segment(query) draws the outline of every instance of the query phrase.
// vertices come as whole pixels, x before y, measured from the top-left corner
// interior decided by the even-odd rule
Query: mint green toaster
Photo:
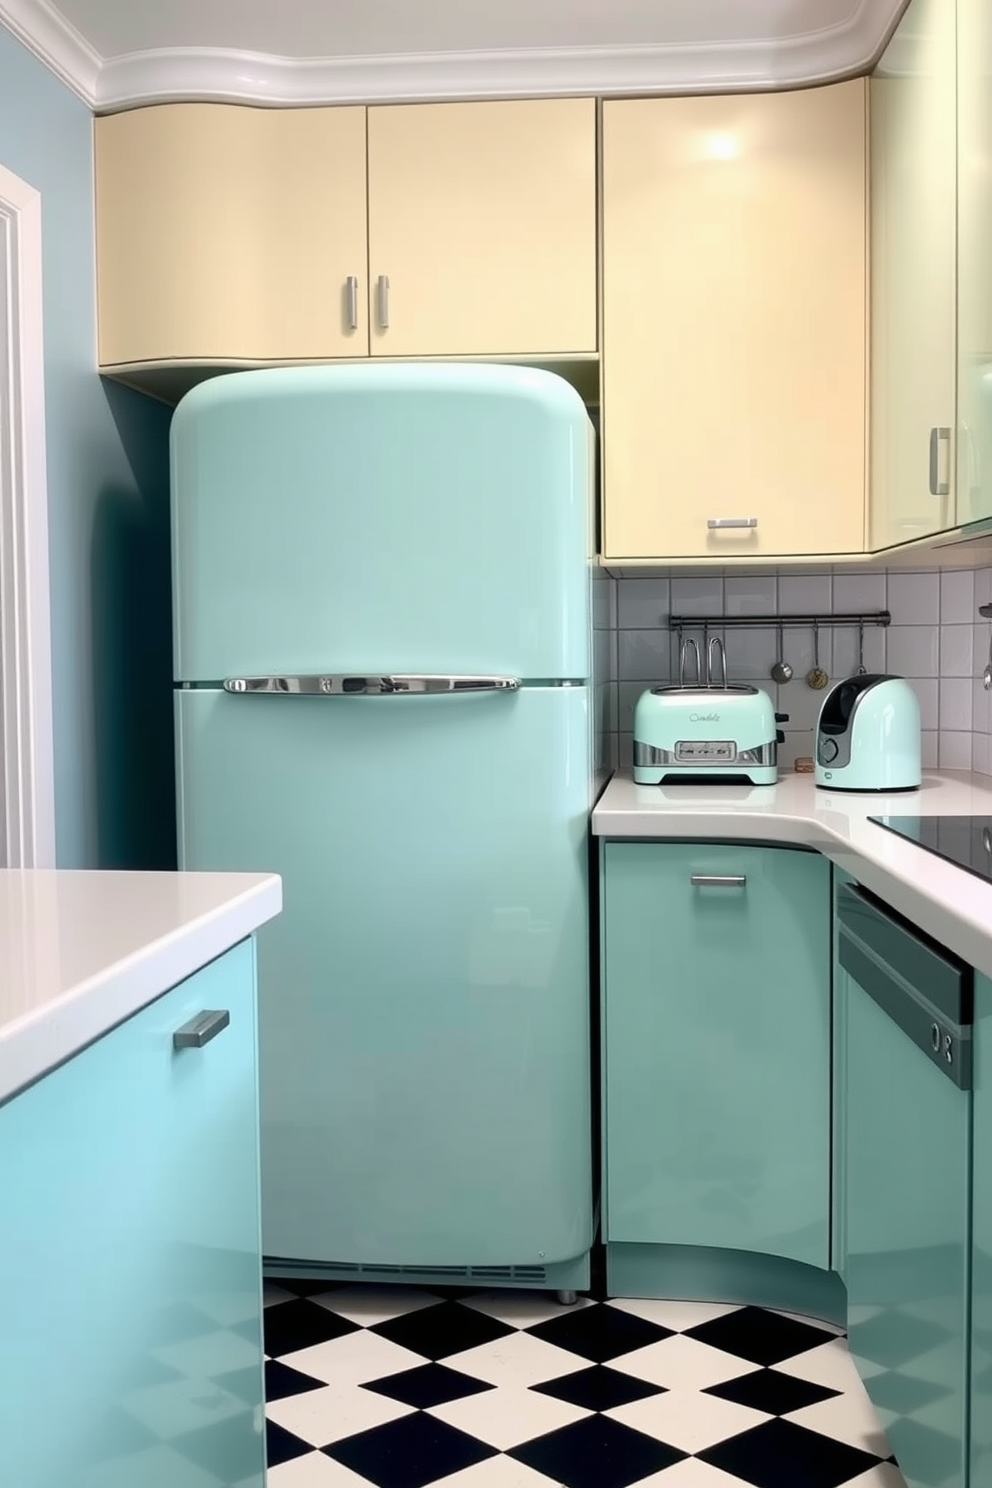
[[[879,674],[856,675],[838,683],[826,696],[820,710],[816,733],[815,784],[823,789],[878,792],[918,789],[921,782],[921,742],[919,701],[911,685],[902,677]]]
[[[748,684],[717,687],[660,686],[643,692],[635,705],[633,729],[633,777],[636,784],[655,784],[715,782],[774,784],[777,779],[778,740],[774,707],[769,693]]]

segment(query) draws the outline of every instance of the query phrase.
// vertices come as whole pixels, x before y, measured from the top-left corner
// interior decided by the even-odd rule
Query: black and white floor
[[[418,1488],[437,1483],[450,1488],[742,1488],[905,1488],[880,1426],[850,1360],[844,1339],[828,1328],[781,1313],[715,1304],[618,1300],[563,1308],[548,1294],[357,1287],[290,1281],[266,1285],[265,1328],[269,1488]]]

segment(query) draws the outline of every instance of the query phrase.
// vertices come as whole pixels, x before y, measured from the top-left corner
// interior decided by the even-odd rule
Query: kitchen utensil
[[[826,671],[819,664],[819,637],[818,622],[814,620],[813,626],[814,646],[814,664],[806,676],[807,685],[812,689],[818,691],[824,689],[830,680]]]
[[[778,627],[778,658],[773,664],[770,671],[771,678],[778,684],[788,683],[793,678],[793,667],[784,659],[784,643],[783,639],[784,633],[781,623]]]
[[[862,619],[859,623],[859,646],[858,675],[862,676],[866,675],[866,669],[864,663],[864,622]]]
[[[900,676],[867,674],[853,676],[836,684],[822,704],[815,738],[816,752],[815,782],[820,788],[871,792],[918,789],[921,779],[921,744],[919,703],[912,687]]]
[[[990,630],[989,657],[982,676],[983,686],[986,691],[992,690],[992,630]]]

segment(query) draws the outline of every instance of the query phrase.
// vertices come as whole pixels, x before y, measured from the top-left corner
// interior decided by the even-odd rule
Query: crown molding
[[[0,0],[0,22],[60,79],[67,86],[92,108],[96,107],[102,60],[99,54],[48,0]]]
[[[905,0],[862,0],[855,14],[841,25],[760,42],[664,46],[543,49],[297,59],[241,51],[194,47],[137,52],[103,60],[48,0],[0,0],[0,20],[74,91],[99,113],[165,100],[211,100],[273,106],[299,106],[357,102],[389,102],[568,94],[647,94],[726,91],[799,86],[861,73],[873,64],[905,5]]]

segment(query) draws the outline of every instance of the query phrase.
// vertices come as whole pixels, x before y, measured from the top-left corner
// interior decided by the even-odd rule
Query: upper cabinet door
[[[371,350],[380,355],[536,354],[596,351],[596,173],[595,100],[589,98],[370,107],[368,136]]]
[[[276,110],[215,104],[171,104],[126,112],[95,120],[100,365],[107,366],[148,360],[241,359],[264,361],[367,354],[365,107]]]
[[[719,559],[864,550],[866,302],[866,84],[856,81],[789,93],[608,101],[603,106],[605,553],[609,558],[695,556]]]
[[[992,11],[987,0],[958,0],[958,213],[959,235],[958,333],[958,423],[957,521],[962,524],[992,516],[992,231]]]
[[[917,538],[955,524],[953,427],[955,422],[955,66],[955,7],[951,0],[913,0],[870,82],[871,158],[871,434],[872,438],[870,547],[878,549]]]

